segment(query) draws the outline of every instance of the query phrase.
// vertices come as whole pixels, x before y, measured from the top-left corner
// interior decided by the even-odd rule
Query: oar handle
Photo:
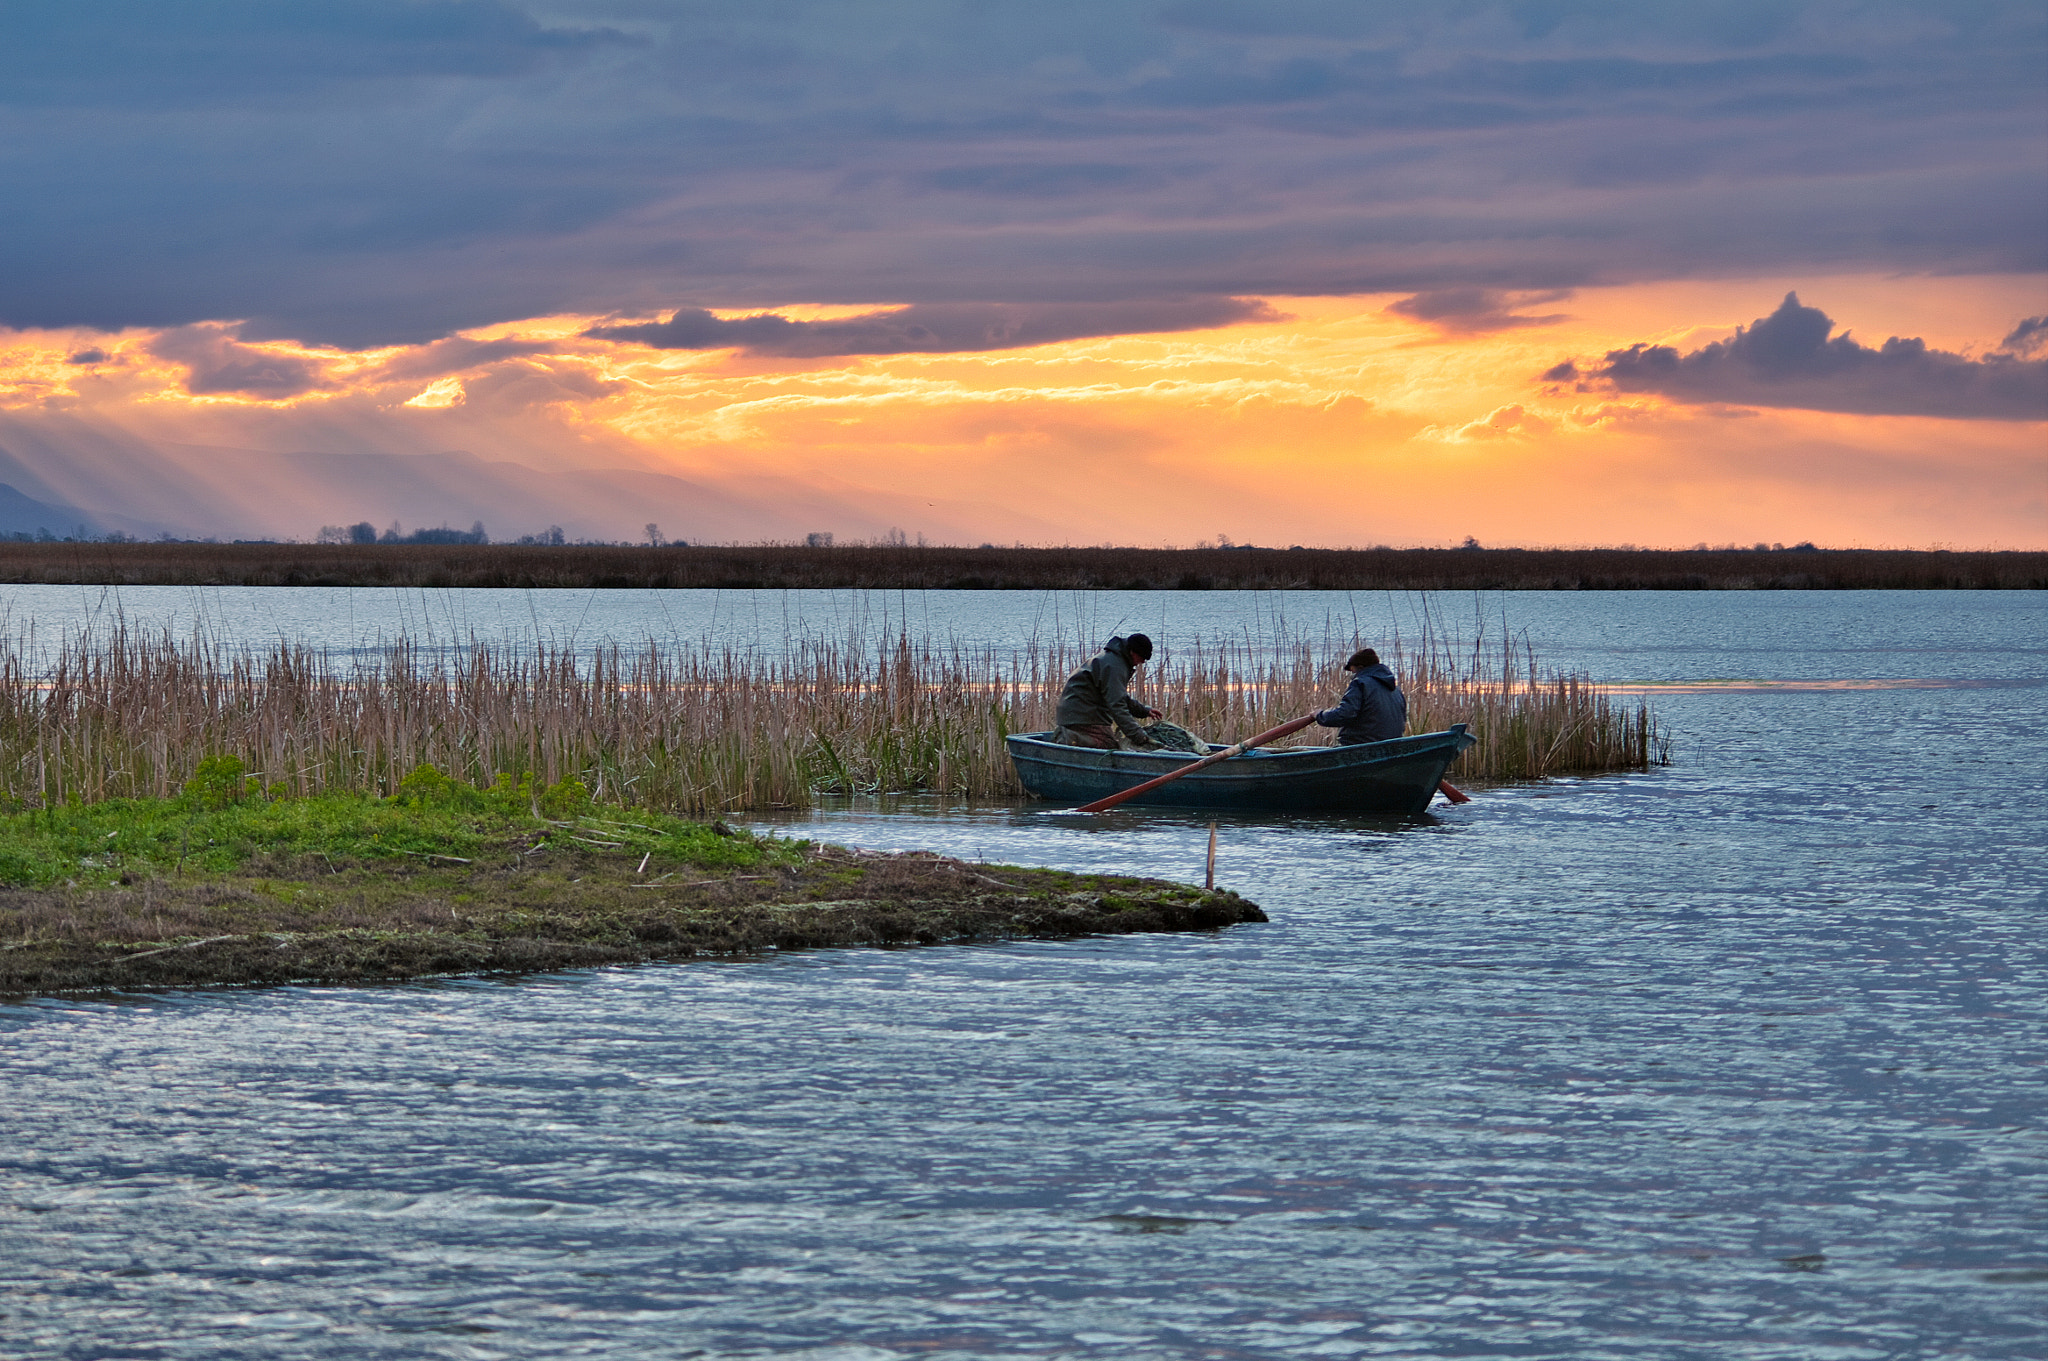
[[[1315,722],[1316,714],[1310,714],[1281,725],[1134,787],[1081,806],[1076,811],[1089,813],[1105,811],[1139,795],[1184,777],[1206,767],[1239,755],[1249,750],[1286,736]]]

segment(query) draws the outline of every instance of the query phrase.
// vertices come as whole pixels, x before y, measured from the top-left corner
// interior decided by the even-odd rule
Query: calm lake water
[[[586,591],[0,586],[0,635],[45,649],[65,637],[126,626],[132,631],[261,648],[282,641],[315,645],[342,659],[372,660],[401,636],[423,651],[461,651],[473,640],[590,649],[601,645],[697,647],[780,653],[791,638],[858,639],[883,645],[903,629],[920,639],[1007,650],[1059,641],[1092,648],[1115,633],[1143,630],[1165,649],[1196,640],[1257,645],[1279,638],[1331,638],[1335,662],[1360,638],[1384,644],[1418,639],[1427,627],[1444,640],[1528,639],[1545,665],[1580,668],[1608,681],[1747,679],[2039,682],[2048,666],[2048,614],[2043,593],[1871,592],[1148,592]]]
[[[1644,774],[1494,791],[1423,822],[1221,819],[1219,879],[1265,905],[1273,922],[1206,936],[859,951],[371,989],[278,989],[0,1005],[0,1354],[66,1357],[1073,1357],[2040,1358],[2048,1310],[2048,596],[2033,594],[1662,594],[1485,596],[1546,658],[1647,687],[1675,732],[1677,765]],[[123,591],[126,617],[354,647],[401,609],[485,636],[779,638],[888,611],[923,631],[1000,641],[1032,629],[1269,636],[1276,621],[1414,619],[1420,598],[1202,595],[690,595]],[[825,807],[774,830],[873,847],[1198,879],[1209,823],[1201,816],[902,804]],[[10,622],[60,628],[93,607],[74,587],[5,592]],[[1430,602],[1472,629],[1473,597]]]

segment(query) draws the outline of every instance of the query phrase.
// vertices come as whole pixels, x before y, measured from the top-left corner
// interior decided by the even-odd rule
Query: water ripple
[[[1222,878],[1265,904],[1273,923],[1211,935],[865,951],[365,990],[277,989],[0,1007],[0,1354],[63,1357],[1101,1357],[2020,1358],[2040,1355],[2048,1101],[2048,817],[2039,794],[2048,729],[2024,688],[1667,695],[1689,756],[1671,771],[1493,792],[1425,823],[1219,818]],[[830,807],[797,821],[805,835],[1003,860],[1198,877],[1208,819],[1136,810],[1089,823],[1030,810],[907,805]]]

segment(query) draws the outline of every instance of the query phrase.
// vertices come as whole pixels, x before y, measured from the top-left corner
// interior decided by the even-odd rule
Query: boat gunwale
[[[1058,804],[1081,804],[1134,788],[1165,774],[1183,773],[1183,780],[1137,796],[1126,806],[1156,808],[1226,808],[1267,811],[1334,810],[1405,815],[1424,813],[1449,763],[1476,740],[1459,727],[1372,743],[1346,744],[1274,752],[1252,751],[1190,771],[1187,766],[1202,759],[1202,754],[1076,747],[1050,741],[1043,734],[1011,734],[1007,746],[1027,793]]]
[[[1190,774],[1189,779],[1215,778],[1228,772],[1228,778],[1239,779],[1255,774],[1254,768],[1236,763],[1248,761],[1263,775],[1281,776],[1289,765],[1300,768],[1311,763],[1319,767],[1339,769],[1407,759],[1453,747],[1453,757],[1476,743],[1462,724],[1444,730],[1367,743],[1338,744],[1277,750],[1254,749]],[[1047,733],[1010,734],[1006,738],[1013,760],[1026,759],[1075,768],[1115,772],[1132,770],[1118,758],[1134,758],[1166,768],[1183,766],[1228,749],[1226,744],[1208,743],[1206,752],[1158,751],[1081,747],[1049,741]],[[1051,760],[1050,752],[1081,759]]]

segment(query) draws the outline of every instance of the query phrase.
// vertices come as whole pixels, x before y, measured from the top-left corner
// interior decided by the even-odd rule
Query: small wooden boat
[[[1131,800],[1131,806],[1310,811],[1336,813],[1418,814],[1426,810],[1452,759],[1475,742],[1461,723],[1445,731],[1374,743],[1276,750],[1256,749],[1192,773]],[[1084,804],[1128,789],[1200,759],[1199,753],[1107,750],[1060,745],[1049,740],[1049,732],[1009,736],[1008,747],[1024,787],[1034,796],[1059,803]],[[1209,753],[1225,749],[1211,743]]]

